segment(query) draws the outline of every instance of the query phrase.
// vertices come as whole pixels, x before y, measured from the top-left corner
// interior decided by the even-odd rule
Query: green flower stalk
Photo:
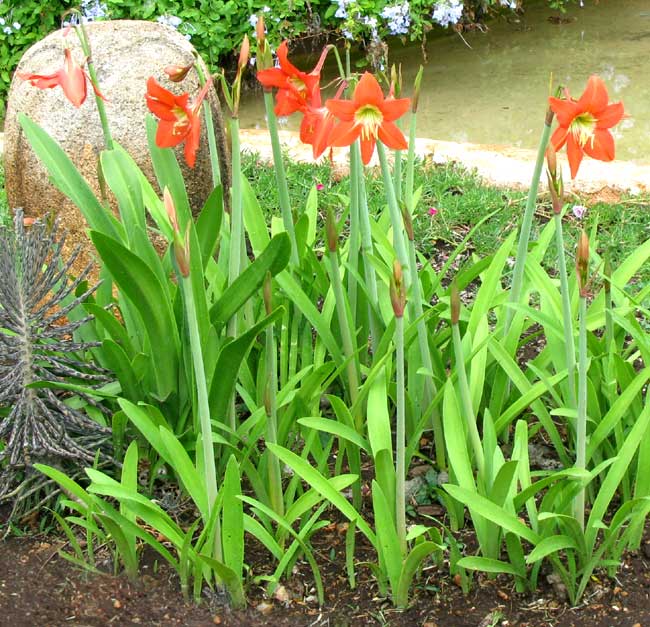
[[[396,350],[396,462],[395,511],[396,527],[402,555],[404,558],[407,553],[406,528],[406,500],[405,493],[406,467],[405,384],[404,359],[404,312],[406,304],[406,289],[404,284],[401,265],[397,259],[393,264],[393,272],[390,279],[390,296],[395,318],[395,329],[394,338]]]
[[[550,107],[546,113],[544,128],[541,136],[527,200],[524,216],[521,227],[516,255],[509,301],[511,303],[518,303],[520,299],[523,285],[524,272],[538,189],[546,149],[549,141],[554,114]],[[508,333],[512,320],[514,308],[507,308],[505,316],[504,337]]]
[[[465,367],[465,359],[459,327],[460,312],[461,304],[456,281],[454,280],[451,286],[450,302],[453,343],[460,396],[467,425],[469,439],[474,452],[475,459],[479,475],[484,476],[485,463],[483,450],[472,403]]]
[[[416,251],[414,239],[414,233],[411,215],[408,207],[403,202],[402,207],[402,214],[408,242],[411,291],[409,306],[411,319],[417,321],[416,324],[421,364],[429,374],[425,376],[424,387],[425,385],[422,407],[427,408],[435,396],[437,391],[433,377],[433,365],[428,340],[428,334],[425,321],[423,317],[423,297],[417,267]],[[444,436],[442,422],[437,407],[433,408],[432,421],[436,455],[436,462],[439,468],[446,468],[446,463]]]
[[[381,335],[381,324],[377,317],[375,309],[370,305],[378,303],[378,294],[376,274],[374,266],[369,258],[373,253],[373,244],[364,175],[361,167],[358,171],[356,183],[359,204],[358,206],[361,238],[361,250],[364,260],[364,276],[369,298],[368,304],[371,338],[372,354],[376,354],[377,348]],[[361,160],[359,144],[357,140],[351,147],[351,153],[359,164]]]
[[[266,327],[266,343],[265,348],[267,385],[264,398],[267,418],[267,442],[277,444],[278,431],[277,420],[277,351],[273,324]],[[284,503],[279,459],[271,451],[267,449],[269,473],[269,491],[271,506],[278,515],[283,516],[284,512]],[[270,272],[267,273],[263,288],[263,295],[266,314],[270,315],[272,311],[272,281]]]
[[[186,311],[193,367],[195,376],[203,461],[203,476],[208,499],[208,518],[203,522],[207,524],[218,494],[214,448],[210,415],[208,391],[203,359],[200,334],[190,274],[190,252],[189,241],[190,225],[188,224],[184,242],[181,236],[174,204],[169,190],[165,187],[164,194],[164,202],[173,230],[173,249]],[[221,534],[218,515],[215,520],[215,529],[213,549],[215,559],[222,560]]]
[[[330,208],[327,215],[326,224],[326,236],[328,249],[329,269],[330,279],[335,298],[337,315],[343,344],[343,348],[347,363],[346,367],[349,397],[352,405],[354,405],[358,395],[359,385],[359,377],[356,353],[348,306],[346,302],[339,270],[338,247],[338,234],[333,213]],[[362,417],[359,411],[355,417],[355,425],[358,431],[362,432]]]
[[[402,150],[394,150],[394,156],[393,173],[395,193],[398,204],[402,199]],[[402,83],[401,64],[398,70],[394,64],[391,66],[391,79],[389,95],[399,99],[401,92]],[[401,129],[401,120],[396,121],[397,126]]]
[[[556,244],[558,259],[558,271],[560,279],[560,288],[562,300],[565,355],[569,393],[569,398],[572,408],[576,408],[575,371],[575,350],[573,330],[573,318],[564,247],[562,217],[562,211],[564,203],[564,190],[561,171],[558,175],[556,155],[553,146],[549,146],[547,152],[547,173],[548,187],[551,195],[555,226]]]
[[[268,129],[270,135],[276,181],[278,188],[278,195],[284,228],[289,236],[291,244],[291,265],[297,268],[300,264],[287,181],[278,130],[277,119],[274,109],[273,95],[270,88],[264,87],[264,100]],[[260,70],[271,68],[273,64],[270,48],[265,37],[263,16],[260,15],[256,26],[257,40],[257,65]]]
[[[405,199],[406,206],[412,215],[416,207],[413,206],[414,188],[414,175],[415,153],[416,135],[417,115],[423,72],[423,66],[420,67],[415,79],[413,96],[411,100],[411,110],[406,168]]]
[[[360,230],[359,201],[359,191],[360,163],[358,154],[351,150],[350,155],[350,232],[348,240],[348,262],[351,271],[347,275],[347,279],[348,297],[353,326],[356,330],[356,322],[357,300],[358,287],[356,277],[359,261]]]
[[[575,467],[584,470],[586,466],[586,436],[587,414],[587,364],[588,360],[587,345],[587,330],[586,326],[588,286],[589,258],[589,238],[583,229],[579,239],[576,257],[576,268],[579,290],[579,330],[578,353],[578,389],[576,435],[576,452]],[[584,529],[585,490],[583,486],[574,499],[573,508],[575,517],[580,525],[581,529]]]

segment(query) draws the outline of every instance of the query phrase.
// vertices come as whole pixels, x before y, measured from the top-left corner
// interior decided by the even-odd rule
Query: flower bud
[[[457,284],[456,279],[454,279],[451,284],[450,293],[450,307],[451,321],[452,325],[456,325],[459,323],[460,315],[461,304],[459,292]]]
[[[191,62],[189,65],[183,66],[177,64],[173,65],[169,65],[164,68],[164,71],[170,81],[177,83],[183,81],[189,72],[194,66],[194,62]]]
[[[165,186],[163,193],[164,204],[166,211],[171,223],[174,233],[174,237],[180,233],[176,211],[172,196],[168,188]]]
[[[412,113],[417,113],[418,106],[420,93],[421,89],[421,85],[424,67],[420,66],[414,82],[414,89],[411,104],[411,109]]]
[[[398,69],[394,63],[391,67],[391,76],[389,92],[389,97],[394,97],[399,98],[401,94],[402,88],[402,83],[401,64]]]
[[[189,277],[190,271],[190,243],[189,239],[190,233],[189,223],[185,234],[184,245],[182,242],[179,234],[175,235],[173,243],[173,249],[175,258],[180,274],[185,278]]]
[[[393,272],[390,278],[390,297],[394,313],[397,318],[401,318],[403,317],[406,304],[406,296],[403,278],[402,267],[399,261],[396,259],[393,263]]]
[[[404,201],[400,201],[400,208],[402,215],[405,230],[407,234],[409,241],[414,242],[414,233],[412,219],[410,212],[407,207]]]
[[[241,74],[246,67],[248,63],[250,55],[250,43],[247,35],[245,35],[241,46],[238,64],[238,73]]]
[[[576,255],[576,267],[580,296],[584,298],[587,294],[587,290],[589,266],[589,239],[584,229],[583,229],[579,237]]]
[[[265,308],[266,314],[269,315],[272,311],[272,281],[271,272],[267,271],[263,286],[263,297]]]
[[[335,219],[333,211],[329,208],[327,212],[326,223],[326,233],[328,249],[331,253],[336,253],[338,244],[338,233]]]
[[[555,180],[557,176],[557,161],[556,152],[554,146],[550,142],[546,150],[546,159],[547,163],[548,171],[552,179]]]
[[[265,24],[263,15],[259,15],[256,25],[256,37],[257,41],[258,49],[265,44]]]
[[[553,179],[552,174],[547,169],[547,180],[552,202],[552,208],[554,213],[559,215],[561,213],[564,202],[564,191],[562,178],[560,174],[559,179]]]

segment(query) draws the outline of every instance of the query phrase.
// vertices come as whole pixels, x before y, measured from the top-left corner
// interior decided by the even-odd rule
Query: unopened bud
[[[398,68],[394,63],[391,67],[391,79],[389,92],[389,96],[399,98],[401,94],[402,89],[402,85],[401,64]]]
[[[170,81],[177,83],[183,81],[189,72],[194,66],[194,62],[191,62],[189,65],[183,66],[177,64],[173,65],[169,65],[164,68],[164,71]]]
[[[241,46],[238,64],[238,73],[241,74],[246,67],[248,63],[250,55],[250,43],[247,35],[245,35]]]
[[[269,315],[272,311],[272,281],[271,272],[267,271],[265,279],[263,286],[263,297],[265,308],[266,314]]]
[[[176,211],[172,196],[168,188],[165,186],[163,193],[164,204],[166,211],[171,223],[174,233],[174,237],[180,233]]]
[[[546,150],[546,158],[548,170],[551,177],[555,180],[557,176],[557,158],[555,149],[552,143],[549,144]]]
[[[583,228],[579,237],[576,255],[576,267],[580,296],[585,297],[587,294],[587,290],[589,266],[589,238]]]
[[[173,245],[174,255],[180,274],[186,279],[190,273],[190,244],[189,240],[190,230],[189,223],[185,235],[185,240],[183,244],[179,234],[175,234]]]
[[[258,50],[259,51],[260,46],[264,45],[265,41],[265,24],[263,15],[259,15],[256,25],[256,35]]]
[[[397,318],[401,318],[403,317],[406,304],[406,295],[401,263],[396,259],[393,263],[393,272],[390,278],[390,297],[394,313]]]
[[[333,253],[337,252],[338,240],[338,233],[335,219],[333,211],[329,208],[327,212],[326,223],[326,231],[327,243],[329,251]]]
[[[564,202],[564,189],[561,173],[559,177],[554,179],[551,173],[547,169],[547,180],[552,202],[552,208],[554,213],[559,215],[561,213]]]
[[[400,201],[400,208],[402,215],[404,225],[409,241],[414,242],[414,233],[412,219],[409,209],[403,201]]]
[[[459,322],[461,305],[460,296],[457,284],[456,279],[454,279],[451,284],[450,293],[450,307],[451,321],[452,325],[457,325]]]
[[[412,113],[417,113],[418,106],[422,80],[424,67],[421,65],[415,78],[413,95],[411,103],[411,109]]]

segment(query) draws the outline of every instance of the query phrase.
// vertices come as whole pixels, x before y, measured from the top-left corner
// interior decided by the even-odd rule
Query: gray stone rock
[[[7,198],[10,208],[22,207],[27,217],[36,217],[54,209],[70,233],[70,244],[88,242],[84,234],[87,227],[78,209],[49,182],[46,170],[31,148],[17,120],[18,113],[23,112],[42,127],[61,145],[100,198],[97,176],[97,158],[105,146],[94,96],[89,85],[87,99],[78,110],[68,101],[60,88],[40,90],[15,75],[9,91],[4,140],[4,159]],[[158,190],[149,156],[144,119],[148,111],[145,100],[146,80],[152,75],[165,87],[176,93],[187,91],[194,97],[200,89],[194,70],[179,84],[170,83],[162,69],[171,64],[187,65],[193,60],[193,47],[184,37],[168,26],[151,22],[127,20],[91,23],[87,27],[101,90],[107,100],[106,109],[113,138],[126,149]],[[51,73],[63,64],[65,43],[72,47],[75,60],[82,62],[83,56],[75,33],[70,33],[64,43],[62,30],[49,35],[26,51],[16,72]],[[180,145],[175,150],[184,173],[192,210],[197,213],[213,187],[205,125],[202,123],[202,138],[194,169],[187,168]],[[210,102],[216,123],[224,128],[218,98],[213,87],[206,102]],[[222,156],[222,167],[229,161]]]

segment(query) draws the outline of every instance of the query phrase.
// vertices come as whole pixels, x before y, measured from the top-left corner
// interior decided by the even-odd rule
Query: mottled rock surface
[[[97,178],[97,158],[105,144],[94,98],[90,86],[87,99],[78,110],[68,102],[60,88],[39,90],[15,75],[11,85],[5,122],[4,157],[7,196],[10,207],[23,207],[26,216],[36,217],[52,210],[57,211],[70,234],[70,244],[89,241],[85,238],[86,225],[78,209],[50,184],[46,170],[32,150],[17,120],[17,114],[22,111],[47,131],[64,149],[99,197],[100,193]],[[163,73],[164,66],[175,64],[185,65],[193,60],[193,47],[184,37],[168,26],[144,21],[112,21],[91,23],[87,26],[95,65],[102,92],[107,99],[106,109],[113,138],[127,150],[158,190],[147,146],[145,118],[148,111],[145,99],[147,77],[153,76],[165,87],[176,93],[189,91],[193,98],[200,89],[195,72],[190,72],[181,84],[172,84]],[[71,45],[76,60],[81,63],[83,56],[75,33],[70,33],[64,41],[63,31],[56,31],[27,50],[16,72],[51,73],[63,65],[64,45]],[[175,149],[183,170],[192,208],[195,212],[199,211],[212,188],[212,181],[205,125],[202,125],[202,140],[194,169],[190,170],[185,164],[181,146]],[[212,88],[208,97],[215,119],[221,118],[216,92]]]

